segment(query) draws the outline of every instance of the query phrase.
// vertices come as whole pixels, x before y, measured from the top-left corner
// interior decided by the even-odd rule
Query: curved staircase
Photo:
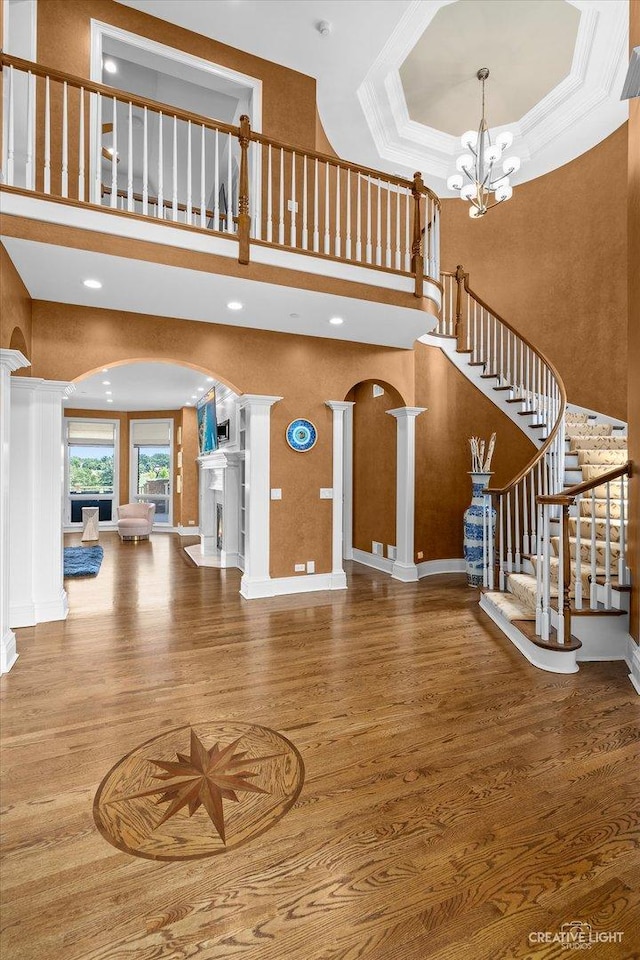
[[[528,464],[504,487],[485,490],[483,549],[484,571],[480,605],[534,666],[556,673],[577,672],[579,660],[629,660],[628,610],[631,585],[626,562],[629,464],[625,423],[567,404],[565,387],[552,362],[489,307],[469,286],[469,275],[459,266],[455,273],[442,273],[443,307],[437,330],[420,340],[440,347],[466,376],[528,435],[537,449]],[[496,523],[490,521],[495,509]]]

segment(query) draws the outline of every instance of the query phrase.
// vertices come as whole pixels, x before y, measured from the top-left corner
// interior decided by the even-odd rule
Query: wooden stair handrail
[[[532,458],[507,485],[501,488],[486,488],[486,493],[495,496],[502,496],[511,491],[543,458],[546,452],[552,444],[559,430],[563,420],[567,402],[566,389],[558,371],[554,364],[522,334],[485,303],[485,301],[472,291],[468,283],[469,274],[464,272],[464,288],[469,296],[473,298],[482,308],[486,310],[535,353],[549,369],[557,381],[561,399],[559,415],[548,437]],[[446,275],[457,276],[450,273]]]
[[[566,506],[570,506],[575,502],[575,498],[583,493],[624,476],[632,477],[632,461],[630,460],[625,464],[617,467],[606,473],[592,479],[584,481],[569,488],[561,493],[553,495],[536,495],[536,501],[539,504],[549,504]]]

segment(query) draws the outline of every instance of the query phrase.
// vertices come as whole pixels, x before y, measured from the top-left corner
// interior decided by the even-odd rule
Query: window
[[[117,489],[117,421],[67,419],[66,424],[66,476],[67,498],[67,522],[79,525],[82,521],[82,508],[88,506],[99,506],[99,521],[111,522],[113,518],[113,502]]]
[[[172,513],[172,420],[132,420],[130,426],[131,450],[130,460],[131,466],[131,502],[143,501],[156,504],[155,523],[171,524]]]

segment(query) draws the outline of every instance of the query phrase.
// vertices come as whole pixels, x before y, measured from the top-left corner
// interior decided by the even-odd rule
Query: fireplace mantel
[[[214,470],[224,469],[230,466],[236,466],[240,461],[242,454],[237,450],[218,450],[209,454],[201,455],[196,458],[202,470]]]

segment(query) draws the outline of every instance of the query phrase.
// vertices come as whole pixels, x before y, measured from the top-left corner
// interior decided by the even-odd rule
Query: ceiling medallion
[[[513,143],[513,135],[508,131],[503,131],[497,137],[493,145],[485,116],[485,83],[491,73],[487,67],[480,68],[476,75],[482,86],[482,112],[481,119],[477,132],[473,130],[466,131],[461,138],[462,146],[469,151],[459,156],[456,162],[457,174],[453,174],[447,181],[448,189],[459,190],[461,199],[470,202],[469,215],[474,219],[484,216],[489,209],[511,198],[513,191],[508,177],[520,169],[520,159],[512,155],[502,162],[502,173],[494,172],[494,167],[501,159],[503,151],[508,149]],[[493,193],[495,199],[493,203],[489,202]]]
[[[277,732],[257,725],[218,722],[178,728],[144,743],[118,762],[101,783],[94,802],[94,819],[103,836],[116,847],[133,855],[155,860],[189,860],[220,854],[249,841],[274,825],[290,808],[298,797],[304,778],[304,765],[296,748]]]

